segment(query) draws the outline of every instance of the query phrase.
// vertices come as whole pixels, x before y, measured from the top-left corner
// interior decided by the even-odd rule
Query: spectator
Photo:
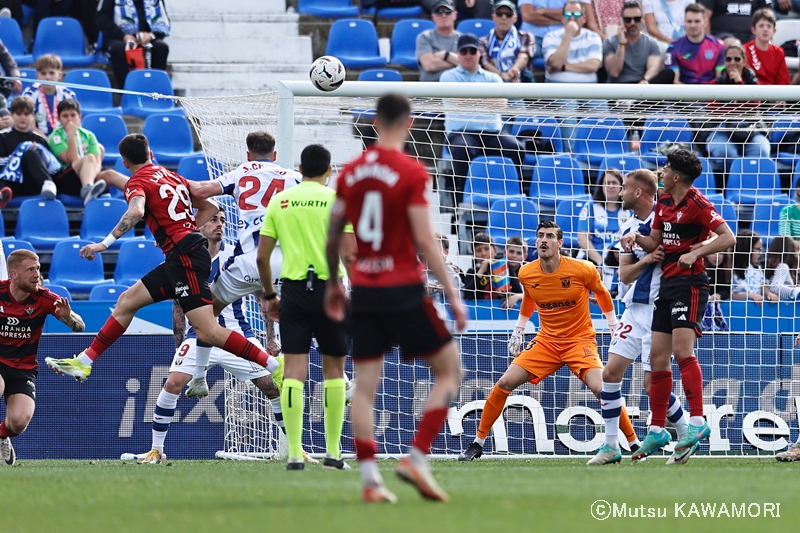
[[[163,0],[100,0],[97,10],[96,20],[98,29],[103,34],[105,51],[108,52],[118,88],[123,88],[129,68],[126,50],[142,47],[144,51],[150,50],[150,64],[153,69],[166,70],[169,48],[163,39],[170,34],[170,24]]]
[[[23,27],[23,19],[24,17],[22,9],[22,4],[21,0],[0,0],[0,17],[11,18],[15,19],[21,28]]]
[[[605,259],[612,248],[620,239],[619,230],[622,224],[627,220],[628,212],[621,209],[621,201],[620,194],[622,190],[623,175],[616,169],[608,169],[604,174],[595,189],[592,201],[587,203],[580,212],[577,226],[578,242],[584,257],[600,268],[604,284],[611,290],[617,266],[607,265]]]
[[[492,0],[455,0],[455,9],[459,14],[462,19],[482,18],[487,19],[491,17],[492,11]],[[438,2],[435,0],[421,0],[420,4],[426,12],[433,13],[437,7]]]
[[[606,39],[603,43],[604,66],[608,77],[608,81],[612,83],[673,83],[673,75],[669,70],[663,69],[659,47],[654,38],[641,32],[642,24],[642,8],[637,0],[627,0],[621,9],[621,23],[618,28],[617,34]]]
[[[73,0],[22,0],[22,4],[34,8],[31,27],[32,31],[32,37],[35,38],[36,30],[40,21],[47,17],[69,17],[72,6]]]
[[[730,299],[731,289],[732,261],[733,249],[709,255],[703,258],[709,280],[710,296],[708,300],[712,302]]]
[[[510,286],[506,261],[504,258],[498,258],[497,250],[491,237],[485,233],[477,233],[474,237],[474,251],[475,265],[467,271],[464,277],[464,292],[465,300],[479,300],[506,299]]]
[[[777,301],[778,297],[766,288],[764,272],[760,265],[763,246],[761,236],[750,230],[740,230],[737,234],[733,257],[733,270],[731,298],[735,300],[750,300],[760,306],[765,298],[770,301]]]
[[[674,71],[674,83],[691,84],[708,84],[713,83],[717,76],[718,72],[724,69],[724,46],[720,40],[705,33],[706,15],[704,8],[699,4],[691,4],[685,8],[684,23],[685,35],[670,44],[665,55],[665,65]]]
[[[483,46],[482,61],[481,65],[485,70],[499,74],[505,82],[534,82],[531,70],[531,61],[535,53],[535,45],[533,36],[516,28],[515,24],[517,20],[516,7],[512,0],[499,0],[494,5],[494,11],[492,15],[494,26],[489,35],[480,39]]]
[[[730,34],[737,38],[743,43],[747,42],[753,39],[751,31],[751,22],[753,14],[761,8],[772,8],[773,0],[698,0],[705,9],[707,18],[710,22],[710,33],[721,38],[721,34]]]
[[[0,65],[2,68],[2,75],[10,77],[19,77],[19,69],[14,59],[0,40]],[[6,105],[0,109],[7,109],[7,98],[13,93],[19,93],[22,89],[21,81],[17,80],[12,82],[6,82],[5,90],[0,90],[0,96],[3,96],[3,101]],[[12,123],[9,113],[0,114],[0,130],[5,130],[11,127]]]
[[[764,8],[756,11],[753,17],[752,32],[755,36],[753,40],[744,44],[745,56],[749,67],[755,71],[759,84],[768,85],[787,85],[791,82],[785,60],[785,54],[782,47],[772,44],[771,40],[774,35],[777,21],[775,14],[771,9]]]
[[[61,169],[54,179],[59,194],[66,194],[81,197],[86,205],[105,191],[107,183],[97,178],[102,169],[102,147],[92,132],[81,127],[81,121],[80,104],[74,99],[65,99],[59,103],[57,108],[59,125],[49,137],[48,142],[51,151],[62,163]]]
[[[460,290],[463,289],[463,283],[461,279],[461,273],[459,268],[454,264],[447,261],[450,246],[449,239],[446,235],[435,233],[434,237],[439,242],[443,258],[449,274],[456,288]],[[431,270],[426,269],[427,283],[427,291],[430,296],[437,296],[444,299],[443,289],[443,285],[436,279]]]
[[[543,57],[543,50],[542,46],[543,38],[550,32],[562,28],[562,17],[565,0],[518,0],[519,9],[522,20],[520,29],[534,36],[536,48],[534,57]],[[588,15],[586,27],[602,35],[595,16],[592,1],[590,0],[584,3],[583,8]]]
[[[506,301],[502,305],[503,308],[513,308],[523,299],[523,289],[518,276],[520,267],[526,263],[528,248],[527,244],[521,236],[511,236],[506,243],[505,250],[506,260],[510,284],[509,294]]]
[[[775,237],[770,243],[767,252],[765,275],[770,291],[781,299],[794,301],[800,299],[800,287],[797,286],[798,252],[796,242],[787,236]]]
[[[30,97],[33,102],[35,110],[31,126],[37,132],[46,137],[55,129],[58,123],[57,106],[63,100],[68,98],[77,99],[76,95],[71,89],[61,86],[57,86],[41,82],[37,82],[23,90],[22,95]],[[37,72],[36,76],[38,80],[57,82],[61,81],[63,77],[62,64],[60,57],[52,54],[46,54],[39,57],[33,65]]]
[[[667,46],[673,41],[685,35],[683,20],[686,6],[693,4],[693,0],[643,0],[643,14],[647,33],[658,41],[662,53],[666,52]]]
[[[452,0],[437,0],[432,7],[432,19],[435,25],[434,29],[423,31],[417,36],[415,54],[420,67],[420,81],[439,81],[441,73],[458,65],[457,46],[458,40],[461,34],[455,30],[455,23],[457,15]]]
[[[547,82],[576,83],[597,83],[597,72],[601,65],[602,57],[602,41],[597,34],[585,28],[585,18],[582,3],[569,1],[564,6],[562,16],[562,27],[547,34],[543,40],[543,53],[547,68],[545,76]]]
[[[454,184],[456,206],[460,204],[471,160],[478,156],[497,156],[509,158],[519,168],[522,162],[519,142],[515,137],[501,132],[502,124],[501,117],[495,114],[459,113],[448,112],[445,116],[445,124],[446,138],[453,161]],[[442,82],[483,83],[504,83],[499,75],[485,70],[479,66],[482,52],[479,39],[474,34],[465,34],[460,37],[457,44],[459,66],[444,72],[440,78]],[[493,99],[489,104],[494,107],[505,106],[505,100]]]
[[[98,42],[99,31],[97,25],[96,16],[99,0],[73,0],[73,5],[71,11],[71,16],[79,21],[82,27],[84,34],[87,38],[87,42],[93,45]]]
[[[797,203],[793,205],[788,205],[781,209],[779,219],[779,235],[785,235],[790,237],[800,244],[800,179],[796,184],[795,194]]]
[[[626,0],[593,0],[591,3],[592,7],[586,9],[587,13],[593,10],[596,16],[597,24],[601,38],[606,38],[606,29],[612,30],[608,26],[617,26],[619,22],[619,15]]]

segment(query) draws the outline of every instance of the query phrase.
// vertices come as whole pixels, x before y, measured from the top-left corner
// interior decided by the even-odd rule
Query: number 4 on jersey
[[[356,230],[359,240],[366,243],[371,243],[372,251],[380,251],[383,239],[383,205],[381,192],[377,191],[369,191],[364,196],[363,203]]]

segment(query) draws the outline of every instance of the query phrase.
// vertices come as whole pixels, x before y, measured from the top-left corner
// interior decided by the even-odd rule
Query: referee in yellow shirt
[[[312,336],[316,337],[322,357],[322,367],[324,379],[324,419],[326,439],[326,455],[322,466],[348,470],[348,465],[341,459],[340,446],[345,404],[344,358],[347,354],[349,339],[344,325],[328,318],[323,307],[326,282],[330,275],[326,258],[327,231],[330,215],[335,199],[335,191],[325,185],[331,173],[329,150],[317,144],[308,146],[302,151],[300,170],[303,176],[302,182],[273,196],[268,205],[259,240],[257,262],[267,301],[267,311],[270,318],[280,323],[282,345],[285,356],[285,365],[281,404],[289,447],[288,471],[304,469],[302,442],[304,400],[303,389],[306,377]],[[281,299],[276,295],[269,259],[278,240],[284,255],[281,272]],[[355,241],[351,229],[341,254],[344,263],[355,254]]]

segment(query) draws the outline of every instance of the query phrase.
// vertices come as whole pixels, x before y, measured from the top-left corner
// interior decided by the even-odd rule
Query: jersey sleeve
[[[430,177],[426,170],[420,165],[415,163],[416,165],[416,170],[413,180],[409,180],[408,205],[428,205],[425,194],[429,184]]]
[[[674,71],[678,71],[680,70],[679,66],[677,62],[677,56],[674,45],[674,41],[673,43],[669,44],[664,58],[664,66]]]
[[[722,224],[726,222],[710,202],[706,201],[706,205],[702,207],[699,217],[699,222],[706,228],[711,231],[713,231]]]
[[[581,210],[579,216],[575,231],[580,232],[590,232],[594,229],[592,227],[593,217],[589,217],[589,213],[592,208],[592,202],[587,202]]]
[[[222,194],[228,195],[232,195],[235,188],[236,176],[234,175],[238,169],[224,174],[215,179],[220,185],[222,189]]]
[[[142,185],[141,180],[132,178],[126,183],[125,195],[126,201],[130,204],[131,199],[137,196],[147,197],[143,186]]]
[[[276,212],[280,207],[280,195],[274,195],[267,206],[265,216],[259,234],[265,236],[270,237],[277,240],[278,238],[275,218],[276,216]]]
[[[603,283],[597,270],[591,263],[584,261],[582,264],[585,271],[585,286],[596,295],[599,306],[604,313],[614,310],[613,300],[608,290]]]
[[[48,289],[44,288],[41,289],[39,294],[41,298],[40,302],[47,314],[54,315],[56,301],[60,301],[61,297]]]
[[[51,134],[48,139],[48,146],[51,152],[57,157],[62,153],[68,148],[68,142],[64,134],[63,130],[59,129]]]

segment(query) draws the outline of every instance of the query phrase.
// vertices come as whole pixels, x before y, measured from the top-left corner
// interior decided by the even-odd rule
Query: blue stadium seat
[[[405,19],[422,17],[424,14],[423,10],[421,6],[406,6],[404,7],[383,7],[379,9],[377,14],[379,18],[400,19]],[[369,7],[367,8],[362,8],[361,13],[363,15],[375,15],[375,7]]]
[[[770,199],[759,199],[755,205],[753,215],[752,229],[763,237],[768,241],[779,235],[779,226],[780,212],[785,206],[790,204],[789,196],[781,194]]]
[[[642,136],[640,140],[640,157],[646,162],[652,165],[653,167],[663,165],[666,161],[666,157],[656,151],[666,143],[679,142],[691,144],[692,140],[692,134],[688,122],[682,118],[667,118],[656,116],[646,119],[642,132]]]
[[[572,137],[573,149],[573,157],[580,162],[596,169],[606,157],[631,154],[627,148],[627,137],[626,128],[622,120],[617,118],[608,117],[604,118],[583,118],[574,129]]]
[[[540,156],[534,169],[529,196],[537,200],[539,205],[539,210],[544,211],[543,207],[551,212],[555,209],[557,202],[567,199],[577,200],[582,199],[589,199],[581,169],[578,163],[567,154]]]
[[[356,19],[344,19],[335,21],[331,27],[327,43],[325,54],[337,57],[345,67],[359,70],[370,68],[379,68],[387,65],[387,60],[379,54],[378,36],[375,28],[371,21]]]
[[[595,183],[599,183],[599,181],[605,171],[612,168],[619,170],[624,175],[632,171],[642,169],[646,167],[642,159],[634,155],[617,155],[604,158],[600,166]]]
[[[0,239],[5,238],[5,226],[4,217],[2,216],[2,212],[0,212]]]
[[[469,205],[487,210],[494,201],[510,196],[521,196],[519,176],[516,167],[509,158],[480,156],[473,159],[470,165],[463,196],[462,206]]]
[[[527,137],[531,137],[535,136],[543,140],[549,141],[552,145],[555,153],[564,153],[564,140],[559,123],[554,117],[540,116],[533,116],[531,117],[516,117],[511,127],[510,134],[522,140]],[[523,165],[530,166],[535,165],[538,155],[533,153],[529,153],[524,154]]]
[[[788,132],[795,132],[800,129],[800,116],[789,116],[787,117],[777,117],[772,126],[770,133],[770,142],[774,152],[776,152],[777,162],[795,167],[796,162],[800,161],[800,154],[796,154],[792,152],[781,152],[778,147]]]
[[[15,238],[19,240],[26,240],[32,244],[36,250],[53,250],[57,243],[67,240],[76,239],[78,237],[71,237],[69,231],[69,224],[65,208],[61,202],[57,200],[50,201],[39,198],[29,198],[21,203],[15,230]]]
[[[123,243],[120,249],[114,274],[114,280],[117,284],[128,285],[132,285],[138,281],[153,268],[164,261],[164,256],[160,249],[155,246],[152,240],[131,240]]]
[[[89,295],[89,301],[105,301],[116,302],[122,293],[130,287],[118,284],[106,284],[104,285],[96,286],[91,291]]]
[[[44,287],[59,296],[63,298],[67,298],[68,301],[72,302],[72,296],[69,290],[64,285],[50,283],[50,280],[44,280]]]
[[[323,18],[332,18],[355,17],[359,15],[359,6],[352,4],[351,0],[299,0],[298,9],[298,14],[307,14]]]
[[[390,41],[391,54],[390,63],[413,69],[419,68],[415,54],[416,50],[416,39],[419,34],[424,31],[436,27],[432,21],[423,19],[416,19],[412,20],[401,20],[394,24]]]
[[[215,159],[207,160],[205,155],[201,153],[185,157],[180,160],[176,173],[190,181],[205,181],[219,177],[223,172],[221,163]]]
[[[90,261],[80,257],[79,252],[82,247],[93,242],[82,240],[75,240],[66,242],[60,242],[55,247],[49,272],[49,278],[52,283],[65,286],[73,296],[88,296],[94,286],[113,283],[113,280],[104,280],[104,275],[102,254],[97,254],[94,260]]]
[[[18,93],[12,93],[8,99],[7,98],[9,107],[13,98],[20,95],[22,91],[23,91],[34,83],[36,82],[36,70],[32,68],[19,68],[20,76],[19,76],[22,80],[22,90]]]
[[[95,63],[95,54],[86,54],[85,40],[83,30],[78,20],[66,17],[47,17],[40,21],[36,31],[36,35],[33,46],[33,56],[38,59],[41,55],[50,54],[58,55],[61,59],[63,66],[67,68],[80,67],[89,67]]]
[[[404,81],[400,72],[394,69],[369,69],[359,72],[358,81],[395,81],[400,82]]]
[[[141,69],[129,72],[126,78],[124,89],[128,91],[147,93],[155,93],[171,97],[175,94],[171,82],[165,71],[149,69]],[[123,94],[121,100],[123,114],[145,118],[154,113],[163,113],[184,116],[184,109],[175,107],[174,102],[171,98],[163,98],[155,99],[150,97],[130,94]]]
[[[520,236],[525,240],[530,243],[535,241],[536,231],[539,221],[538,210],[532,201],[524,197],[495,200],[491,205],[489,212],[489,219],[487,231],[497,245],[504,246],[509,237]]]
[[[590,201],[588,197],[581,199],[566,199],[557,201],[555,216],[555,222],[562,230],[564,238],[564,248],[579,249],[579,245],[576,232],[577,224],[580,214],[585,205]]]
[[[122,138],[128,134],[127,126],[123,118],[118,114],[88,114],[83,116],[82,127],[94,133],[99,143],[102,144],[105,150],[103,161],[103,166],[114,166],[121,157],[118,151],[118,145]]]
[[[81,112],[83,116],[94,113],[106,113],[119,115],[123,112],[121,107],[113,105],[113,98],[111,92],[103,91],[99,91],[74,87],[73,89],[81,106]],[[111,89],[111,84],[107,74],[103,70],[95,69],[75,69],[66,73],[63,82],[68,83],[84,85],[106,89]]]
[[[148,116],[145,121],[142,132],[148,139],[154,156],[162,166],[170,168],[177,168],[182,158],[192,155],[198,155],[193,150],[193,139],[189,123],[185,117],[159,113]]]
[[[707,197],[713,194],[717,194],[717,185],[716,176],[707,159],[700,157],[703,170],[701,175],[694,181],[693,186],[696,188]]]
[[[0,18],[0,40],[14,59],[18,66],[26,66],[32,64],[34,60],[32,54],[26,54],[22,32],[18,23],[14,18]]]
[[[463,35],[470,33],[475,35],[479,38],[487,36],[494,27],[494,22],[490,19],[474,18],[472,19],[465,19],[460,21],[457,25],[457,31]]]
[[[91,201],[86,205],[81,223],[80,238],[92,242],[101,242],[114,228],[127,210],[127,203],[123,199],[107,197],[103,197]],[[119,249],[122,243],[128,240],[137,239],[132,229],[111,245],[110,249]]]
[[[130,171],[124,166],[123,160],[120,158],[115,162],[114,166],[114,170],[127,177],[130,177],[131,175]]]
[[[775,162],[768,158],[759,158],[743,157],[732,161],[725,193],[727,199],[735,203],[753,205],[761,198],[771,198],[781,193],[780,180]]]
[[[731,229],[734,234],[738,233],[739,226],[737,210],[735,205],[730,201],[725,199],[723,194],[716,193],[714,194],[707,195],[707,198],[717,210]]]
[[[2,242],[6,257],[14,251],[19,249],[23,249],[31,251],[35,251],[33,247],[30,242],[24,240],[20,240],[13,238],[4,238]]]

